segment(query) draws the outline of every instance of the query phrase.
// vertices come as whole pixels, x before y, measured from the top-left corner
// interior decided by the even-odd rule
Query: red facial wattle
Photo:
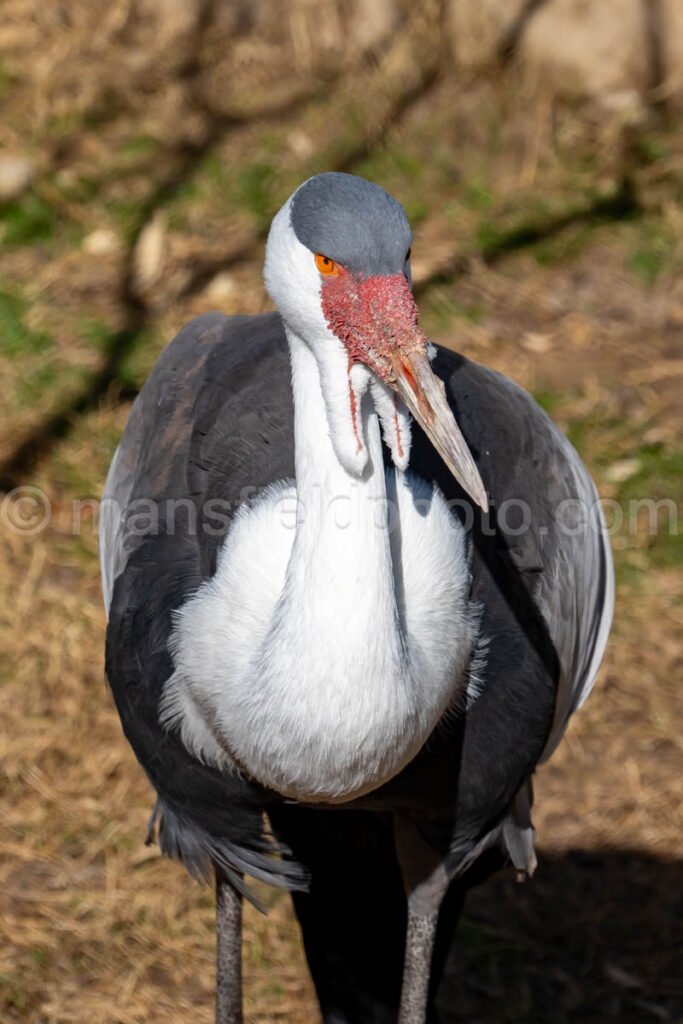
[[[426,347],[427,340],[418,325],[418,310],[404,274],[362,277],[341,269],[336,276],[323,279],[321,283],[322,310],[329,328],[345,344],[351,364],[358,362],[369,366],[378,377],[388,383],[393,383],[395,375],[393,365],[397,356],[409,355]]]
[[[326,264],[321,273],[321,307],[328,326],[348,351],[350,416],[359,451],[361,446],[357,403],[351,381],[351,367],[356,363],[365,364],[378,377],[399,394],[463,488],[483,510],[488,510],[488,499],[478,469],[448,404],[443,383],[432,370],[427,351],[427,339],[418,325],[418,311],[407,280],[403,274],[364,277],[350,272],[328,259],[335,271],[331,274]],[[397,438],[401,444],[396,418]]]

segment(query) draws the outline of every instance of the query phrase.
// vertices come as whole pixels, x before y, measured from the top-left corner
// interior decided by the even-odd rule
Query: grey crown
[[[298,240],[314,253],[322,253],[353,272],[365,275],[386,275],[404,273],[408,276],[407,258],[412,239],[412,233],[403,206],[379,185],[341,172],[327,172],[309,179],[294,195],[291,208],[291,222]]]

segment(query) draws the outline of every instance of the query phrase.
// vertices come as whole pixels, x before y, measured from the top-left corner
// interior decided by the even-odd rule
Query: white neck
[[[389,534],[386,484],[378,419],[367,391],[358,410],[358,428],[368,451],[368,460],[360,476],[349,473],[341,464],[333,448],[316,358],[305,343],[289,331],[295,411],[294,424],[298,523],[281,604],[291,610],[292,619],[299,619],[309,641],[326,649],[341,642],[349,651],[356,646],[362,648],[377,635],[392,648],[392,657],[404,661],[394,593],[394,578]]]
[[[465,683],[465,672],[475,638],[475,624],[467,606],[468,570],[462,533],[455,525],[439,491],[400,472],[385,474],[379,426],[370,390],[362,396],[357,418],[368,459],[360,477],[347,472],[334,450],[317,359],[307,344],[288,329],[293,380],[297,519],[293,538],[273,513],[276,503],[272,496],[236,523],[227,542],[214,579],[183,610],[175,640],[176,673],[169,688],[164,715],[167,722],[181,721],[184,741],[210,759],[219,760],[218,749],[262,783],[298,800],[347,801],[384,783],[412,759]]]

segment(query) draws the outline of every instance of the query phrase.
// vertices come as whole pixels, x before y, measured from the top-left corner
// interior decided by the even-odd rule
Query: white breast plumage
[[[253,506],[240,512],[219,556],[216,573],[178,613],[172,644],[176,670],[165,689],[161,714],[166,725],[179,728],[185,745],[198,757],[224,768],[237,765],[264,784],[302,800],[346,801],[383,783],[412,758],[448,707],[464,699],[468,665],[476,639],[476,617],[468,601],[469,577],[463,529],[439,491],[418,478],[391,470],[386,473],[386,502],[375,511],[386,520],[391,549],[398,644],[376,627],[377,618],[392,613],[380,588],[347,586],[348,580],[335,577],[335,558],[330,558],[326,592],[318,593],[313,579],[301,608],[280,609],[299,516],[305,516],[293,485],[284,482],[268,489]],[[264,654],[273,622],[297,621],[299,625],[278,648],[278,675],[269,672]],[[328,512],[343,549],[355,506],[339,496]]]

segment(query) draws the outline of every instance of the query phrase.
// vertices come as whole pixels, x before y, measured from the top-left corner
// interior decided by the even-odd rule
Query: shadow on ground
[[[438,998],[446,1024],[503,1024],[509,1022],[532,1024],[600,1024],[605,1021],[618,1021],[622,1024],[645,1024],[649,1021],[678,1022],[683,1021],[683,861],[659,860],[644,852],[615,850],[596,852],[577,850],[559,856],[540,853],[538,872],[532,881],[520,885],[508,874],[497,876],[471,892]]]

